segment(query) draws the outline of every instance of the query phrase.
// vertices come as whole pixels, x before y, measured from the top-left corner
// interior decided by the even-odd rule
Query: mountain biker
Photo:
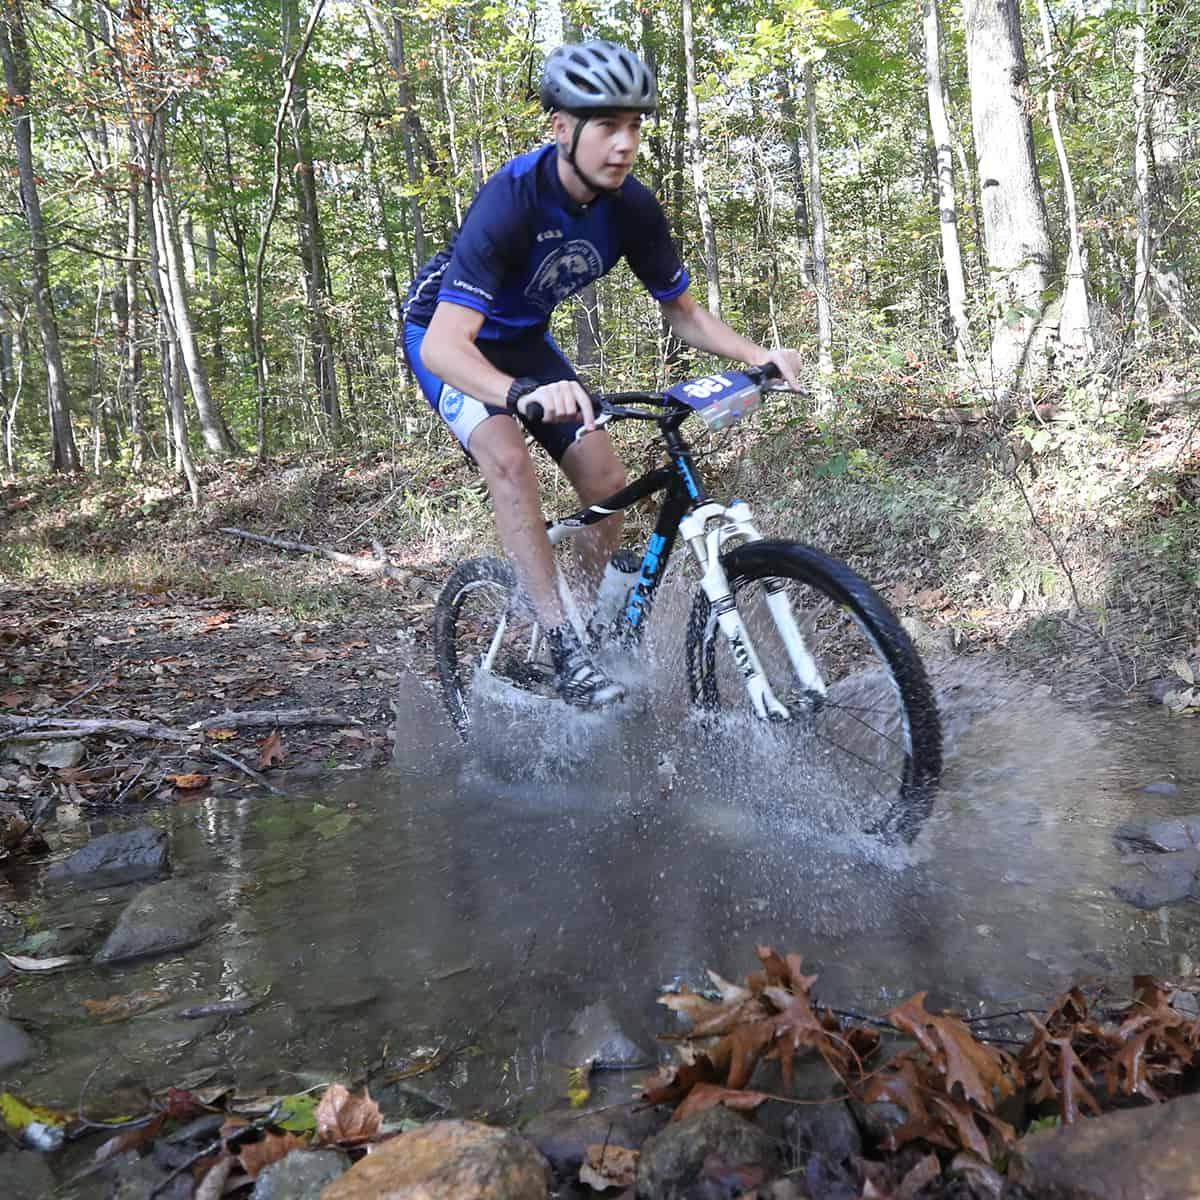
[[[547,330],[552,309],[625,258],[644,287],[658,301],[674,334],[696,349],[750,364],[774,363],[793,387],[800,360],[795,350],[767,350],[738,334],[693,299],[664,215],[654,195],[629,173],[639,149],[642,118],[658,109],[654,76],[634,53],[610,42],[595,40],[558,47],[546,60],[539,93],[551,118],[552,143],[505,163],[481,188],[451,243],[417,272],[404,306],[406,356],[424,394],[474,460],[487,483],[500,539],[547,635],[562,699],[581,708],[598,708],[623,699],[624,689],[597,666],[564,614],[524,429],[510,413],[519,401],[538,401],[546,415],[527,429],[558,464],[586,506],[622,488],[627,478],[606,431],[596,428],[592,401]],[[589,527],[578,539],[587,587],[594,588],[620,537],[620,514]]]

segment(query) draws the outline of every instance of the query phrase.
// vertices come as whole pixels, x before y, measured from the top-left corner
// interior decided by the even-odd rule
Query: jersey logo
[[[526,297],[547,311],[603,274],[603,264],[600,254],[593,244],[585,240],[574,239],[555,248],[543,261],[525,290]]]

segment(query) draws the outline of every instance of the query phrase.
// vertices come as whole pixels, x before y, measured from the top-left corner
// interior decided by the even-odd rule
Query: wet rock
[[[200,942],[219,916],[215,902],[200,884],[176,878],[141,890],[121,913],[116,926],[95,957],[95,963],[105,964],[168,953]]]
[[[56,1182],[44,1156],[34,1151],[12,1150],[8,1152],[0,1151],[0,1178],[3,1182],[5,1200],[40,1200],[55,1193]]]
[[[14,738],[5,743],[0,749],[7,756],[24,765],[60,769],[77,767],[84,757],[85,748],[82,741],[56,739]]]
[[[51,866],[47,872],[47,882],[61,884],[71,884],[84,888],[94,888],[152,878],[165,872],[170,867],[166,833],[151,827],[141,827],[136,829],[105,834],[93,839],[66,859]]]
[[[452,1108],[453,1098],[448,1088],[435,1082],[423,1084],[401,1081],[394,1084],[386,1085],[375,1097],[382,1107],[406,1119],[419,1120],[429,1120],[443,1116]]]
[[[151,1156],[142,1157],[137,1151],[128,1151],[110,1160],[107,1172],[113,1180],[108,1196],[109,1200],[145,1200],[149,1196],[165,1197],[169,1200],[181,1200],[192,1195],[194,1183],[187,1172],[182,1173],[163,1188],[169,1173],[159,1166]]]
[[[592,1064],[599,1067],[616,1068],[632,1068],[646,1066],[653,1062],[652,1057],[626,1036],[607,1002],[599,1001],[588,1006],[575,1016],[569,1028],[570,1040],[567,1050],[567,1061],[574,1065]]]
[[[1145,793],[1155,795],[1159,795],[1173,797],[1179,795],[1179,788],[1177,784],[1172,781],[1166,780],[1162,780],[1152,782],[1144,786],[1141,790]]]
[[[1114,884],[1113,891],[1118,897],[1139,908],[1149,909],[1178,902],[1200,893],[1200,848],[1155,855],[1138,864],[1134,870]]]
[[[521,1133],[535,1145],[558,1175],[575,1177],[589,1145],[602,1144],[634,1149],[666,1123],[667,1116],[651,1110],[635,1113],[631,1111],[593,1111],[573,1109],[557,1109],[537,1116],[522,1128]]]
[[[295,1150],[265,1169],[257,1176],[250,1200],[319,1200],[324,1187],[343,1174],[351,1164],[347,1155],[338,1151]]]
[[[885,1100],[866,1103],[854,1097],[846,1102],[866,1142],[871,1146],[878,1146],[907,1120],[907,1113],[901,1106]]]
[[[822,1059],[814,1056],[794,1062],[790,1086],[785,1086],[779,1060],[760,1060],[746,1085],[749,1090],[763,1092],[771,1096],[784,1096],[808,1102],[821,1102],[845,1091]],[[786,1140],[785,1123],[796,1111],[796,1106],[783,1100],[769,1099],[751,1113],[754,1123],[780,1142]]]
[[[35,1045],[19,1026],[10,1021],[0,1018],[0,1074],[31,1059],[37,1051]]]
[[[1187,1096],[1159,1105],[1119,1111],[1070,1125],[1029,1134],[1013,1147],[1009,1161],[1008,1180],[1044,1200],[1115,1200],[1136,1196],[1140,1200],[1177,1200],[1200,1195],[1200,1157],[1195,1153],[1196,1131],[1200,1126],[1200,1096]]]
[[[1139,818],[1123,824],[1115,830],[1113,836],[1118,848],[1123,851],[1173,852],[1200,846],[1200,813],[1169,819]]]
[[[709,1160],[713,1159],[729,1166],[748,1164],[775,1166],[778,1157],[776,1141],[748,1120],[720,1104],[701,1113],[670,1124],[660,1133],[646,1140],[641,1149],[638,1167],[637,1194],[650,1200],[683,1200]]]
[[[532,1144],[515,1133],[473,1122],[456,1120],[435,1122],[386,1141],[322,1191],[322,1200],[383,1200],[390,1196],[407,1200],[441,1200],[448,1197],[470,1197],[474,1200],[547,1200],[551,1175],[547,1163]]]
[[[862,1152],[862,1137],[856,1121],[844,1102],[835,1101],[830,1103],[795,1109],[784,1119],[784,1136],[797,1164],[801,1164],[815,1155],[828,1162],[843,1162]]]

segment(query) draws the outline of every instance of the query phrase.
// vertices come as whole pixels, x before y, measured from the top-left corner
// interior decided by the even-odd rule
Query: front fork
[[[761,535],[753,524],[749,508],[744,502],[738,501],[729,506],[705,503],[686,515],[680,522],[680,530],[701,570],[700,585],[709,601],[719,627],[729,643],[734,660],[742,674],[747,692],[756,714],[764,720],[786,721],[793,715],[774,693],[735,602],[721,559],[721,550],[726,540],[735,539],[741,542],[761,540]],[[773,581],[766,584],[766,603],[802,690],[806,694],[824,696],[826,688],[816,663],[804,640],[782,582]]]

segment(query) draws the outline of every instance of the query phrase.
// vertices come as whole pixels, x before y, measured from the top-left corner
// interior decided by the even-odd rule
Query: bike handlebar
[[[658,415],[627,408],[628,404],[642,404],[664,409],[677,407],[678,403],[663,392],[615,392],[591,394],[597,415],[611,418],[653,420],[659,420]],[[541,423],[545,416],[544,406],[538,401],[525,396],[507,404],[508,411],[520,415],[533,424]],[[746,366],[740,371],[761,388],[767,383],[782,378],[782,373],[777,365],[769,362],[758,366]]]

